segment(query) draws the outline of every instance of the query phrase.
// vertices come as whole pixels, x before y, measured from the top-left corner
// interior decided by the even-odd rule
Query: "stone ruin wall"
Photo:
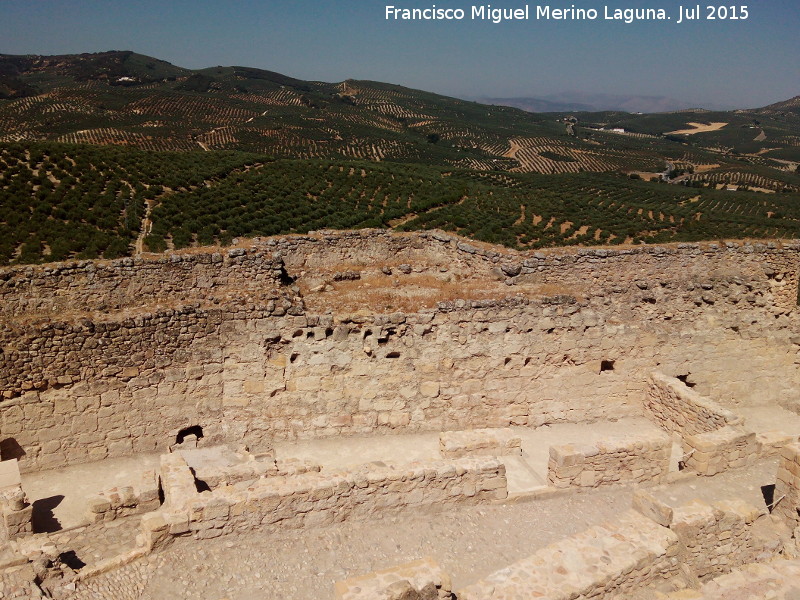
[[[20,452],[23,471],[132,453],[166,450],[180,429],[199,424],[210,441],[244,441],[256,450],[278,439],[587,421],[641,414],[650,371],[657,369],[671,376],[690,374],[699,391],[712,390],[738,400],[776,402],[792,394],[797,382],[794,308],[797,297],[798,244],[686,244],[618,250],[576,248],[525,254],[484,249],[440,233],[394,235],[375,231],[272,239],[217,253],[4,269],[0,274],[3,328],[0,340],[0,448],[6,457]],[[441,303],[435,308],[407,314],[335,313],[335,294],[328,314],[310,314],[292,281],[336,266],[377,273],[382,262],[411,262],[416,269],[507,279],[509,297],[518,283],[536,283],[547,293],[535,297]]]

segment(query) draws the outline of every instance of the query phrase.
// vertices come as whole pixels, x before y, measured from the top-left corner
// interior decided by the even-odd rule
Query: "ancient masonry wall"
[[[480,600],[541,597],[556,600],[565,600],[578,597],[595,598],[626,598],[637,588],[665,582],[678,575],[680,568],[678,560],[679,542],[675,533],[630,510],[618,521],[592,528],[546,547],[529,557],[513,564],[456,593],[459,600]]]
[[[710,476],[732,469],[743,467],[759,458],[762,447],[757,441],[755,433],[740,426],[727,426],[717,430],[696,435],[689,435],[684,438],[684,459],[686,468],[701,475]]]
[[[781,454],[781,462],[778,469],[776,486],[774,492],[774,501],[778,503],[774,505],[773,514],[784,520],[792,530],[800,526],[800,442],[783,447]]]
[[[756,522],[760,519],[769,519],[765,512],[741,500],[721,501],[713,505],[698,500],[676,509],[670,527],[677,535],[682,545],[681,561],[692,569],[693,574],[704,580],[728,572],[746,563],[769,560],[780,552],[782,544],[779,538],[770,536],[758,539]]]
[[[187,465],[176,458],[172,459],[170,476],[162,474],[166,502],[162,512],[143,522],[151,541],[162,536],[189,533],[200,539],[250,531],[256,528],[266,533],[276,530],[302,528],[367,517],[376,511],[389,512],[406,508],[489,502],[507,498],[507,484],[504,465],[495,458],[469,458],[404,465],[396,468],[367,465],[358,470],[338,473],[311,473],[288,477],[272,477],[224,487],[200,495],[197,491]]]
[[[0,454],[19,458],[24,471],[135,453],[167,450],[181,429],[200,425],[208,441],[243,441],[256,451],[274,439],[578,422],[640,414],[648,375],[655,367],[670,376],[690,374],[695,381],[720,382],[746,400],[753,373],[759,373],[759,397],[777,401],[790,395],[797,384],[794,305],[797,293],[796,244],[684,245],[617,250],[575,249],[523,254],[482,249],[441,233],[393,235],[377,232],[280,238],[215,254],[5,269],[0,272],[3,327],[0,342]],[[508,279],[508,294],[525,281],[541,287],[543,294],[497,301],[453,300],[416,313],[310,314],[292,281],[339,263],[368,274],[388,261],[422,261],[438,274],[443,268]]]
[[[667,435],[658,433],[646,435],[634,435],[603,440],[591,445],[564,445],[551,447],[548,465],[548,482],[556,488],[574,487],[595,487],[607,485],[660,481],[668,473],[672,444],[671,438]]]
[[[673,377],[669,377],[660,372],[653,372],[650,377],[650,384],[644,402],[647,415],[664,430],[674,432],[683,436],[699,434],[715,431],[729,425],[739,425],[744,422],[741,417],[710,399],[702,396],[690,388],[683,382]]]

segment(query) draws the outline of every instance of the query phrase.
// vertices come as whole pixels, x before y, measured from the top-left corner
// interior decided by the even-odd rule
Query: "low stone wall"
[[[663,429],[682,435],[694,435],[714,431],[728,425],[742,425],[744,419],[708,398],[702,396],[687,386],[681,380],[654,371],[650,376],[650,384],[644,399],[646,414]]]
[[[482,429],[442,432],[439,437],[441,458],[459,458],[469,456],[493,456],[522,455],[521,438],[514,434],[513,430],[508,428],[500,429]]]
[[[321,472],[321,465],[299,459],[276,460],[272,459],[265,461],[250,461],[229,469],[220,468],[216,469],[210,468],[195,472],[195,476],[213,490],[223,486],[252,481],[264,477],[281,477],[294,476],[309,473],[317,473]]]
[[[170,471],[162,474],[166,504],[160,518],[148,519],[143,525],[151,545],[157,544],[160,536],[190,533],[199,539],[211,538],[226,534],[247,532],[258,529],[267,533],[278,530],[318,526],[408,508],[489,502],[506,498],[508,493],[504,464],[494,458],[472,458],[382,467],[367,465],[358,470],[331,474],[309,473],[291,477],[269,477],[252,482],[222,487],[212,492],[199,494],[188,481],[192,476],[183,459],[169,454],[167,460],[162,459],[162,470],[167,462]]]
[[[200,489],[214,490],[224,486],[253,481],[264,477],[291,476],[321,471],[321,466],[304,460],[296,459],[275,460],[273,451],[253,455],[245,447],[235,450],[226,444],[202,448],[176,450],[186,461]]]
[[[655,586],[678,575],[680,568],[678,561],[679,541],[675,533],[630,510],[617,522],[595,527],[546,547],[533,555],[495,573],[483,580],[458,592],[458,600],[509,600],[517,598],[547,598],[551,600],[571,600],[577,598],[630,598],[631,591],[644,586]]]
[[[768,560],[780,553],[783,544],[766,510],[757,508],[741,500],[717,502],[712,505],[696,500],[691,503],[676,509],[670,527],[677,535],[682,545],[681,562],[691,568],[693,574],[702,580],[722,574],[747,563]],[[758,535],[763,530],[769,530],[773,535]]]
[[[717,430],[696,435],[689,435],[684,438],[684,463],[687,470],[696,472],[700,475],[711,476],[729,469],[739,468],[751,463],[758,458],[760,448],[754,432],[748,431],[741,427],[727,426]]]
[[[632,435],[600,441],[591,445],[564,445],[551,447],[548,468],[548,480],[551,486],[560,488],[573,487],[595,487],[606,485],[660,481],[669,471],[672,442],[667,434],[654,433],[643,435]]]
[[[771,600],[793,600],[797,598],[797,583],[800,579],[800,560],[776,560],[769,563],[748,564],[728,574],[716,578],[706,583],[699,590],[683,590],[666,595],[663,600],[704,600],[769,598]]]
[[[426,558],[417,561],[335,583],[335,600],[451,600],[452,594],[450,576],[431,558]]]
[[[158,478],[155,471],[147,470],[140,474],[138,482],[132,486],[122,486],[109,489],[87,498],[87,514],[90,523],[113,520],[123,517],[150,512],[157,509],[160,505]]]
[[[773,514],[784,520],[789,527],[794,529],[800,525],[800,443],[796,443],[783,448],[781,454],[781,462],[777,474],[777,480],[774,495],[775,502]]]
[[[788,434],[779,430],[773,430],[769,431],[764,431],[756,432],[756,441],[758,445],[758,456],[763,457],[780,456],[783,448],[788,445],[800,441],[798,434]]]

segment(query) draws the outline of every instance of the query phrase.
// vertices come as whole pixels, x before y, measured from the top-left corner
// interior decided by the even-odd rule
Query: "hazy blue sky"
[[[275,0],[214,2],[203,0],[0,0],[0,54],[57,54],[129,49],[190,68],[220,65],[245,65],[273,70],[302,79],[338,81],[348,78],[375,79],[457,96],[534,96],[570,90],[606,93],[671,96],[691,103],[747,107],[759,106],[800,94],[800,1],[791,0],[748,0],[750,17],[747,21],[704,21],[676,25],[679,2],[671,0],[585,1],[550,3],[550,7],[598,8],[601,18],[590,22],[533,20],[495,25],[487,22],[387,22],[384,18],[386,4],[410,8],[473,6],[465,1],[440,0],[436,2],[353,0]],[[674,16],[673,21],[626,24],[602,19],[603,7],[662,7]],[[522,7],[525,3],[499,0],[490,4],[496,7]]]

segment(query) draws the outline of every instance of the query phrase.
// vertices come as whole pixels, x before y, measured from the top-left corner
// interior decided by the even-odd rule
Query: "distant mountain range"
[[[617,95],[572,91],[556,94],[551,94],[534,97],[519,97],[507,98],[485,97],[475,98],[476,101],[489,104],[514,107],[531,112],[591,112],[614,111],[634,113],[655,113],[679,111],[695,108],[691,103],[673,98],[661,96]],[[711,110],[725,110],[725,108],[714,105],[706,105],[702,107]]]

